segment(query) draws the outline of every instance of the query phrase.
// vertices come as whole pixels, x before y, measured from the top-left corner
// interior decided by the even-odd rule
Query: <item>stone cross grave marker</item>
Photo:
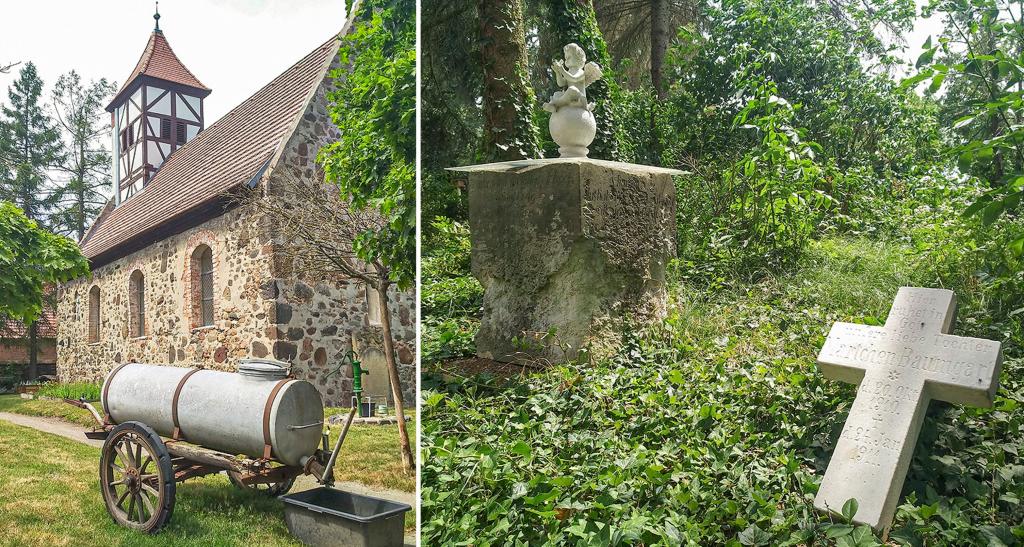
[[[950,335],[955,318],[956,298],[952,290],[902,287],[898,293],[884,327],[838,322],[834,324],[817,358],[817,363],[826,377],[859,385],[856,397],[814,502],[817,509],[839,513],[847,500],[855,498],[859,504],[854,520],[880,530],[890,527],[929,401],[935,399],[953,403],[987,407],[992,405],[1001,366],[1000,342]]]

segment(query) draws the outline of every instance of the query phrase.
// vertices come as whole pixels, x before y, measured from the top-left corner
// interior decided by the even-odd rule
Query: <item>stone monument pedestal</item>
[[[476,341],[478,356],[503,361],[546,365],[577,357],[580,349],[604,335],[624,318],[644,322],[664,318],[666,305],[665,268],[675,252],[675,190],[671,176],[681,172],[668,169],[582,158],[561,158],[505,162],[451,169],[469,174],[468,190],[473,272],[485,289],[482,323]]]

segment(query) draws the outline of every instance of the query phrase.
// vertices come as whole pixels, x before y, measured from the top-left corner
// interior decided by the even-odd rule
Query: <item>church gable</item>
[[[106,208],[81,243],[82,249],[95,268],[223,213],[229,205],[224,196],[231,190],[256,183],[282,153],[283,144],[294,140],[292,136],[308,108],[310,99],[323,83],[330,63],[336,56],[339,41],[334,36],[295,64],[181,148],[169,156],[142,191],[113,207]],[[326,115],[321,123],[330,124]]]

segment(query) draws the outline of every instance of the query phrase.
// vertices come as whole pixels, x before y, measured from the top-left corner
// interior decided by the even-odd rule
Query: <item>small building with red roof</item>
[[[56,376],[56,350],[57,328],[55,309],[51,306],[45,306],[35,325],[34,342],[29,328],[22,322],[8,318],[0,318],[0,367],[16,367],[17,370],[4,376],[18,377],[23,380],[34,380],[41,376]],[[34,360],[35,370],[30,369]]]

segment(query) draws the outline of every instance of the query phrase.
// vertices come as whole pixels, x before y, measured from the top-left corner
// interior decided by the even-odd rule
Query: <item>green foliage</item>
[[[321,149],[319,161],[323,164],[326,180],[337,185],[354,208],[375,210],[386,220],[389,230],[364,232],[355,243],[356,251],[362,261],[382,263],[400,288],[408,288],[414,282],[416,249],[415,238],[416,217],[415,196],[415,104],[416,100],[415,3],[411,0],[370,0],[361,4],[353,31],[344,38],[339,54],[342,64],[348,67],[333,74],[338,87],[330,95],[330,116],[341,132],[341,139]]]
[[[70,399],[77,400],[83,398],[87,401],[100,401],[101,384],[88,382],[72,382],[70,383],[50,383],[42,385],[36,395],[41,396],[59,399]]]
[[[105,194],[110,184],[110,155],[105,141],[110,135],[109,117],[104,109],[106,101],[117,89],[116,84],[103,79],[83,84],[79,74],[74,69],[58,79],[53,91],[53,105],[64,136],[65,153],[59,169],[67,174],[68,180],[58,188],[53,219],[54,229],[59,233],[73,235],[80,241],[92,220],[97,217],[107,200]]]
[[[12,364],[2,364],[0,367],[0,394],[11,391],[22,381],[23,372],[26,365]]]
[[[813,360],[833,320],[882,321],[898,286],[924,282],[913,247],[832,239],[811,245],[809,253],[790,274],[709,294],[689,285],[677,288],[672,313],[662,325],[625,334],[618,354],[591,364],[567,363],[499,391],[477,389],[430,391],[423,394],[423,538],[426,543],[521,544],[881,545],[868,528],[821,516],[810,506],[856,390],[853,386],[823,379]],[[1024,534],[1019,496],[1024,495],[1024,467],[1015,447],[1024,443],[1024,414],[1016,411],[1024,401],[1023,362],[1016,350],[1008,353],[995,409],[977,409],[932,403],[909,473],[894,535],[914,545],[984,545],[992,535],[1010,538]],[[987,310],[968,293],[962,304],[960,332],[975,336]]]
[[[963,210],[965,216],[976,216],[984,227],[993,225],[1002,217],[1008,217],[1006,222],[987,231],[992,238],[1000,241],[1002,252],[990,253],[993,264],[1003,271],[995,277],[1019,282],[1024,243],[1024,229],[1020,224],[1020,203],[1024,193],[1024,87],[1024,21],[1020,18],[1019,5],[1001,0],[981,0],[973,2],[934,1],[931,6],[946,16],[947,28],[935,42],[929,37],[917,62],[920,72],[903,83],[907,88],[929,81],[928,91],[934,93],[946,87],[945,109],[957,117],[950,123],[954,141],[949,149],[960,170],[984,181],[988,190]]]
[[[951,287],[960,299],[957,333],[1003,341],[1005,367],[994,409],[931,403],[889,542],[915,545],[1012,545],[1024,542],[1024,463],[1018,453],[1024,442],[1024,360],[1024,224],[1017,199],[1024,186],[1020,164],[1022,27],[997,0],[932,2],[949,17],[947,33],[926,45],[920,76],[901,86],[894,80],[892,51],[874,30],[908,31],[915,7],[908,0],[842,1],[729,0],[705,5],[696,24],[678,29],[666,66],[667,99],[659,102],[648,87],[613,92],[621,160],[665,165],[688,171],[677,179],[677,259],[669,272],[673,301],[666,322],[628,331],[617,353],[586,363],[564,363],[542,373],[504,383],[475,376],[459,381],[452,374],[424,379],[423,540],[433,544],[545,544],[882,545],[869,528],[851,524],[855,503],[844,505],[843,516],[823,517],[810,506],[856,388],[823,379],[812,361],[832,321],[881,323],[900,285]],[[480,288],[469,276],[468,240],[459,225],[443,222],[430,229],[445,237],[425,240],[423,349],[426,364],[471,355],[480,311]],[[426,208],[463,219],[462,192],[449,185],[438,201],[425,189]],[[551,41],[542,25],[546,11],[537,16],[540,54]],[[432,156],[437,165],[450,166],[439,148]],[[615,59],[611,66],[628,71],[628,59]],[[929,86],[923,97],[915,92],[915,82]]]
[[[865,29],[867,13],[837,20],[834,12],[814,3],[773,0],[734,0],[704,9],[702,27],[680,27],[666,66],[670,87],[667,101],[657,101],[650,90],[642,88],[621,93],[619,104],[623,159],[644,163],[657,162],[689,172],[677,179],[679,268],[687,277],[717,283],[729,278],[762,275],[799,256],[808,239],[834,230],[863,234],[890,230],[891,204],[906,196],[906,187],[932,171],[940,148],[936,105],[900,87],[883,71],[865,69],[863,58],[876,59],[883,67],[892,62],[878,43],[861,30],[851,31],[850,21],[860,21],[855,28]],[[899,10],[877,15],[880,23],[900,28],[906,14]]]
[[[488,0],[477,4],[480,62],[484,72],[481,103],[484,120],[479,161],[484,163],[534,158],[540,157],[539,136],[533,115],[537,99],[529,81],[527,50],[521,0],[495,1]]]
[[[54,167],[61,161],[62,153],[59,133],[40,101],[43,83],[34,64],[29,62],[20,70],[18,78],[8,90],[9,105],[2,106],[3,119],[0,119],[0,200],[6,200],[17,204],[28,218],[40,222],[44,221],[58,198],[46,185],[48,178],[47,169]]]
[[[757,133],[761,138],[760,143],[724,173],[724,181],[733,200],[729,205],[729,214],[717,218],[718,226],[717,233],[723,234],[725,245],[718,248],[723,250],[742,249],[747,260],[754,259],[759,267],[776,267],[799,256],[816,227],[819,212],[831,204],[831,197],[817,189],[822,170],[816,162],[815,150],[822,150],[816,143],[802,140],[807,131],[792,126],[797,109],[782,97],[775,96],[776,86],[770,82],[759,82],[753,98],[737,116],[733,124]],[[730,232],[746,238],[741,240],[734,239]]]
[[[425,242],[433,251],[422,260],[421,307],[423,316],[422,361],[425,365],[441,360],[467,356],[473,352],[473,341],[479,325],[477,317],[482,306],[483,289],[475,278],[468,274],[470,267],[470,245],[468,227],[442,217],[435,220],[429,241]]]
[[[39,227],[37,223],[29,219],[14,204],[0,201],[0,313],[26,323],[33,323],[41,313],[44,285],[62,282],[90,273],[88,263],[74,243],[65,237],[53,234]]]

